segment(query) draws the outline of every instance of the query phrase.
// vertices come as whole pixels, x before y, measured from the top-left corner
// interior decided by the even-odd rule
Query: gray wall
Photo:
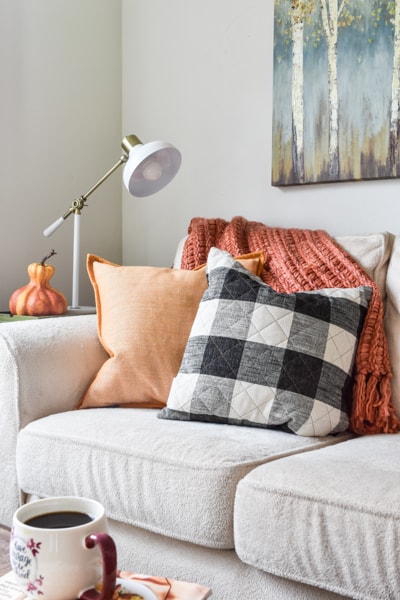
[[[49,239],[44,238],[41,231],[65,212],[74,198],[86,192],[118,159],[121,153],[121,3],[108,0],[2,0],[0,4],[0,66],[1,82],[0,105],[0,310],[8,310],[8,298],[15,289],[27,283],[27,264],[40,261],[53,247],[59,254],[51,260],[57,271],[51,282],[71,300],[73,216]],[[103,255],[117,262],[121,260],[121,175],[115,175],[92,196],[82,216],[82,251],[81,304],[93,304],[93,293],[84,268],[87,251]]]
[[[64,292],[70,302],[72,271],[72,217],[48,240],[41,231],[68,208],[73,198],[87,191],[120,157],[122,136],[134,132],[144,141],[164,139],[176,144],[184,155],[181,171],[173,182],[158,194],[141,200],[131,197],[122,188],[122,172],[116,173],[93,194],[82,217],[81,303],[92,304],[93,296],[83,260],[88,251],[124,264],[170,265],[178,239],[185,235],[191,216],[231,218],[234,214],[280,226],[324,228],[334,235],[386,230],[399,233],[399,180],[342,183],[278,189],[270,185],[271,159],[273,1],[253,0],[67,0],[2,0],[0,7],[1,138],[0,149],[0,310],[6,310],[11,292],[27,282],[26,265],[39,260],[52,248],[56,248],[54,286]]]

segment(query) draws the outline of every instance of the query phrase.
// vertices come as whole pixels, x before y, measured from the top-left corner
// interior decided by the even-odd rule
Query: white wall
[[[271,184],[272,61],[273,45],[273,0],[123,0],[123,128],[126,133],[134,132],[145,140],[161,138],[176,144],[183,153],[182,168],[176,179],[160,193],[140,202],[123,194],[123,255],[125,263],[169,265],[178,239],[185,234],[192,216],[229,218],[240,215],[272,225],[327,229],[332,235],[388,230],[398,233],[400,228],[400,182],[396,180],[341,183],[276,189]]]
[[[71,302],[73,216],[51,238],[45,239],[42,230],[66,211],[75,197],[84,193],[118,160],[121,153],[121,3],[110,0],[0,0],[0,174],[0,310],[7,310],[9,294],[29,281],[26,270],[28,263],[40,261],[53,247],[59,254],[51,260],[57,271],[51,283],[66,294]],[[116,261],[121,260],[121,176],[115,175],[91,197],[82,217],[82,251],[81,304],[93,304],[93,297],[84,262],[87,251],[97,253]]]

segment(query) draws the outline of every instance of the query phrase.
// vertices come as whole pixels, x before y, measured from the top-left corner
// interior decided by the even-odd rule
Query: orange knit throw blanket
[[[265,264],[261,279],[277,291],[286,293],[336,287],[348,288],[362,285],[371,286],[373,292],[359,341],[355,362],[352,411],[350,417],[350,429],[357,434],[394,433],[400,430],[400,424],[391,401],[391,370],[383,322],[383,306],[380,294],[376,285],[354,259],[349,255],[324,231],[295,229],[272,228],[261,223],[248,221],[242,217],[235,217],[230,222],[220,219],[193,218],[189,227],[189,234],[184,247],[181,266],[188,270],[206,262],[210,248],[214,246],[227,251],[234,256],[260,250],[264,252]]]

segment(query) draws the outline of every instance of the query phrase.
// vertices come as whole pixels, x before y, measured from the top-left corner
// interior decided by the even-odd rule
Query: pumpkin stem
[[[53,256],[57,254],[55,250],[53,248],[48,256],[47,254],[42,260],[41,259],[40,265],[45,266],[46,260],[47,260]]]

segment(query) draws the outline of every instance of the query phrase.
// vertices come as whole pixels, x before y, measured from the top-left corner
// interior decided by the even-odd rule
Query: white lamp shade
[[[175,147],[167,142],[161,141],[155,141],[144,144],[137,144],[130,150],[128,160],[124,166],[123,179],[126,187],[132,196],[143,197],[156,193],[168,184],[174,178],[180,167],[181,161],[181,154]]]

